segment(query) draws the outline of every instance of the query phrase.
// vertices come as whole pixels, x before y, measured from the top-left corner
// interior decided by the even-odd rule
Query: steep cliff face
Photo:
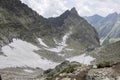
[[[0,35],[1,39],[1,43],[0,45],[2,46],[11,42],[13,38],[19,38],[30,42],[34,42],[34,38],[33,33],[31,33],[29,28],[27,27],[33,22],[35,22],[35,17],[31,17],[34,16],[36,16],[33,14],[38,14],[34,12],[29,8],[25,5],[23,4],[18,0],[11,0],[13,1],[7,0],[0,0],[0,26],[1,30],[0,28],[1,32],[0,30],[1,36]],[[31,15],[33,16],[30,17],[30,15]]]
[[[75,47],[77,49],[84,49],[90,47],[94,47],[99,46],[99,40],[97,36],[98,36],[97,32],[96,31],[88,22],[78,15],[78,14],[75,8],[72,8],[70,11],[68,10],[58,17],[54,18],[49,18],[49,22],[53,25],[58,26],[56,27],[58,32],[56,33],[64,35],[63,34],[70,31],[71,33],[71,34],[67,42],[68,46],[69,47],[73,48]]]

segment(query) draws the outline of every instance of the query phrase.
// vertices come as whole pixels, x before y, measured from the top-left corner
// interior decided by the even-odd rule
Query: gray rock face
[[[53,18],[47,19],[39,15],[34,11],[24,4],[22,3],[18,0],[0,0],[0,45],[1,47],[11,42],[13,38],[18,38],[34,44],[37,45],[38,45],[38,41],[36,39],[40,37],[41,38],[42,38],[47,45],[51,47],[56,46],[57,46],[54,40],[54,37],[59,43],[63,38],[63,37],[66,33],[71,32],[71,34],[67,40],[66,43],[68,48],[71,48],[76,50],[76,53],[80,53],[85,49],[89,47],[95,47],[99,46],[99,41],[97,33],[95,29],[85,20],[79,16],[75,8],[71,9],[70,11],[68,10],[57,18]]]
[[[38,14],[34,12],[25,5],[23,4],[18,0],[11,0],[13,1],[5,0],[0,0],[0,13],[1,17],[0,15],[1,20],[0,25],[0,31],[1,29],[0,34],[1,35],[0,38],[1,38],[0,42],[1,42],[0,46],[6,45],[7,44],[11,42],[13,38],[19,38],[23,40],[25,40],[29,42],[35,42],[34,40],[35,38],[36,37],[32,35],[34,34],[30,32],[30,29],[28,29],[28,24],[31,24],[33,20],[34,20],[35,22],[35,16],[34,19],[33,18],[34,14]],[[32,15],[30,18],[29,15],[30,17],[30,12],[33,12],[31,13]]]
[[[71,9],[70,11],[68,10],[58,17],[54,18],[49,18],[49,22],[53,24],[52,25],[58,26],[55,28],[58,28],[57,31],[56,30],[56,33],[61,34],[60,36],[66,33],[66,32],[71,31],[72,34],[70,36],[67,42],[68,46],[69,47],[74,49],[78,49],[80,50],[90,47],[88,46],[92,47],[90,46],[96,47],[94,46],[99,46],[99,38],[97,37],[98,35],[94,28],[85,20],[81,17],[80,17],[75,9],[76,8]],[[61,32],[57,32],[58,31],[59,31]]]

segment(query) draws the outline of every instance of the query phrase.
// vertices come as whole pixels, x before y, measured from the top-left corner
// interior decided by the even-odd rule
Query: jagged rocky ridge
[[[24,39],[28,41],[32,40],[32,42],[35,42],[36,37],[40,37],[43,38],[47,45],[48,44],[49,46],[53,45],[52,42],[54,43],[53,39],[55,36],[55,38],[59,36],[61,40],[61,37],[70,31],[70,29],[72,29],[71,31],[73,31],[71,37],[71,39],[75,39],[77,43],[78,41],[80,45],[81,41],[83,43],[85,42],[86,45],[82,45],[86,47],[93,45],[94,46],[99,46],[99,42],[96,31],[92,28],[90,26],[85,20],[78,15],[74,7],[70,12],[69,10],[64,13],[60,16],[56,18],[52,18],[48,19],[44,18],[36,13],[36,12],[31,9],[24,4],[22,3],[18,0],[11,0],[13,1],[6,0],[2,0],[0,1],[1,19],[1,29],[3,25],[6,30],[8,26],[10,29],[11,30],[7,31],[9,33],[10,31],[10,34],[6,35],[7,37],[8,38],[9,38],[10,35],[10,39],[7,39],[5,40],[9,40],[2,43],[8,43],[13,40],[12,39],[13,37],[20,38]],[[48,40],[48,39],[52,41],[51,42],[49,41]],[[75,35],[74,37],[72,36]],[[6,34],[8,33],[4,33]],[[58,22],[60,23],[57,23]],[[81,30],[83,31],[80,31]],[[1,34],[2,36],[2,33]],[[81,40],[78,40],[79,39]],[[89,41],[86,41],[87,40]]]
[[[49,60],[56,61],[58,62],[62,60],[62,61],[66,59],[64,58],[71,56],[71,55],[75,55],[83,53],[85,51],[90,48],[93,49],[99,46],[99,40],[98,35],[96,31],[86,20],[79,16],[75,8],[66,11],[61,15],[60,16],[55,18],[51,18],[47,19],[38,14],[23,3],[20,2],[22,1],[16,0],[0,0],[0,44],[2,51],[1,49],[1,54],[3,54],[7,56],[9,52],[12,51],[11,53],[13,53],[13,50],[12,48],[19,50],[18,48],[22,48],[21,50],[28,50],[27,47],[25,48],[27,49],[20,47],[16,47],[15,45],[19,46],[21,45],[17,43],[20,42],[22,46],[26,46],[29,45],[26,42],[38,47],[40,49],[33,48],[33,46],[31,46],[32,49],[35,50],[34,52],[40,55],[40,56]],[[5,46],[9,44],[11,46]],[[60,55],[59,55],[55,53],[60,53]],[[10,51],[9,51],[7,51],[8,49],[8,47]],[[21,53],[22,55],[22,53],[20,50]],[[15,55],[18,53],[14,54]]]
[[[101,39],[101,41],[103,45],[107,45],[107,44],[115,42],[120,40],[120,14],[119,14],[115,12],[116,13],[112,13],[106,16],[107,17],[98,16],[100,15],[95,15],[87,17],[85,17],[86,20],[95,27],[99,34],[99,36]]]

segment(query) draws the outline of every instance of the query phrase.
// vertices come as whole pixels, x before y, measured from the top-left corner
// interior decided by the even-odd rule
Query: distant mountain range
[[[120,40],[120,14],[119,14],[115,12],[116,13],[114,13],[107,15],[109,16],[103,17],[99,15],[95,15],[87,17],[85,17],[86,20],[95,27],[99,34],[99,36],[101,40],[102,44],[107,44],[115,42],[119,40]]]

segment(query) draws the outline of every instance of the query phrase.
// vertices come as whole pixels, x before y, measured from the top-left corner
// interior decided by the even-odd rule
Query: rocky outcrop
[[[57,74],[61,73],[64,72],[62,73],[66,72],[70,73],[71,72],[75,69],[73,68],[81,65],[80,64],[76,62],[73,62],[65,61],[63,62],[59,65],[54,68],[56,69],[50,69],[45,71],[44,74],[49,77],[54,76]]]
[[[120,69],[120,65],[119,63],[115,64],[110,67],[96,68],[95,68],[91,65],[92,66],[80,65],[74,66],[72,67],[72,71],[69,72],[69,70],[71,70],[70,66],[69,65],[65,67],[64,70],[62,67],[60,66],[64,64],[63,63],[57,66],[59,66],[59,69],[63,69],[63,70],[62,70],[59,72],[54,73],[54,75],[48,75],[50,76],[46,75],[44,78],[44,80],[119,80],[120,78],[120,71],[119,67]],[[50,71],[45,71],[45,75],[46,74],[52,71],[52,70]],[[65,63],[64,65],[69,63],[70,65],[70,62],[63,62]],[[79,63],[72,62],[73,65],[73,63],[77,64]]]
[[[45,80],[72,80],[70,79],[79,80],[84,80],[86,75],[86,74],[91,67],[89,66],[81,65],[80,63],[74,62],[64,61],[66,62],[61,63],[60,65],[56,66],[56,68],[52,70],[48,70],[44,72],[45,78],[46,76]]]
[[[87,80],[120,80],[120,71],[119,66],[120,68],[120,63],[119,63],[112,65],[112,67],[107,67],[95,69],[91,69],[88,73],[86,79]]]

